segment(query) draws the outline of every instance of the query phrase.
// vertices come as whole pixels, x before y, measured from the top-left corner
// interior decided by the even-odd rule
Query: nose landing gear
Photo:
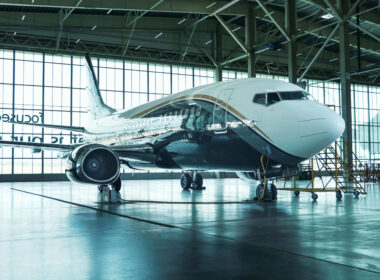
[[[272,183],[271,184],[265,183],[267,184],[264,190],[264,180],[257,186],[256,191],[256,196],[255,200],[259,200],[272,201],[277,200],[277,190],[276,186]],[[263,190],[264,191],[264,195],[263,192]]]
[[[181,186],[184,190],[190,190],[188,189],[197,190],[204,190],[205,188],[203,185],[203,178],[200,174],[195,171],[194,170],[191,174],[187,173],[185,173],[181,176],[180,180]]]

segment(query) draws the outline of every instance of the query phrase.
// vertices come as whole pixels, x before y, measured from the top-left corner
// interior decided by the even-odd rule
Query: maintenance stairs
[[[284,186],[277,189],[293,191],[297,197],[301,192],[308,192],[312,194],[312,199],[315,201],[318,197],[317,192],[335,192],[337,199],[342,199],[342,193],[353,193],[356,198],[361,194],[367,194],[365,184],[361,182],[360,178],[363,176],[362,171],[356,170],[352,167],[355,166],[363,166],[357,156],[353,152],[353,161],[355,164],[350,165],[345,162],[346,157],[346,147],[347,143],[343,137],[342,137],[310,159],[310,165],[302,165],[302,170],[301,174],[307,174],[307,180],[311,180],[306,184],[302,182],[297,183],[296,177],[293,177],[293,182],[289,181],[290,178],[284,180]],[[316,179],[321,181],[316,185]],[[288,187],[289,182],[293,187]]]
[[[356,197],[360,194],[366,194],[365,184],[360,181],[360,171],[355,170],[353,166],[357,166],[361,164],[359,159],[354,152],[352,153],[353,157],[352,161],[356,164],[349,165],[344,159],[347,158],[345,148],[347,144],[344,138],[342,137],[336,141],[318,154],[314,158],[318,167],[316,172],[318,173],[317,177],[321,177],[324,173],[323,171],[327,172],[330,178],[327,184],[323,184],[326,189],[328,185],[331,181],[335,181],[335,187],[336,191],[340,191],[346,193],[353,193]]]

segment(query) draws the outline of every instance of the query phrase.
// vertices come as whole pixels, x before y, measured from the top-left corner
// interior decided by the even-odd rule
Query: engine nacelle
[[[75,149],[69,156],[67,160],[67,164],[66,175],[71,181],[79,183],[91,183],[100,185],[103,184],[112,184],[117,180],[120,174],[120,164],[118,156],[110,149],[104,145],[96,144],[85,144]]]
[[[297,176],[299,173],[299,167],[297,166],[287,167],[289,166],[282,166],[280,167],[275,167],[268,169],[266,173],[266,177],[267,179],[278,178],[282,178],[286,177]],[[255,181],[260,180],[264,178],[264,172],[261,170],[254,170],[256,171],[246,172],[236,172],[237,176],[242,179],[248,181]]]

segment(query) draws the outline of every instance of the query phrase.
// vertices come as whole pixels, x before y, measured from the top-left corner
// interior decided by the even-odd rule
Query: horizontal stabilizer
[[[39,127],[44,128],[59,129],[71,131],[77,132],[84,133],[85,130],[84,127],[66,126],[61,125],[43,124],[30,123],[22,122],[9,122],[13,124],[27,125]]]

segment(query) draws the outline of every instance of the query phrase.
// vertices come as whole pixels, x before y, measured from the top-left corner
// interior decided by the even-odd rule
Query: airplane
[[[258,189],[263,192],[263,179],[296,176],[299,172],[299,164],[319,152],[341,136],[345,128],[345,123],[341,116],[325,106],[312,99],[310,94],[297,85],[274,79],[248,78],[214,83],[193,88],[144,104],[128,110],[118,111],[108,106],[103,102],[90,57],[87,53],[85,60],[87,82],[86,89],[88,96],[88,124],[83,127],[73,127],[50,124],[27,124],[44,127],[62,129],[83,133],[84,143],[67,145],[63,144],[34,143],[2,140],[0,145],[6,146],[59,151],[62,157],[67,158],[66,176],[73,182],[96,184],[100,191],[102,186],[109,185],[119,193],[121,188],[120,169],[125,168],[140,170],[159,169],[184,171],[179,182],[184,190],[203,188],[203,179],[200,172],[207,171],[234,172],[242,179],[260,181]],[[275,199],[278,192],[274,189],[272,193]]]

